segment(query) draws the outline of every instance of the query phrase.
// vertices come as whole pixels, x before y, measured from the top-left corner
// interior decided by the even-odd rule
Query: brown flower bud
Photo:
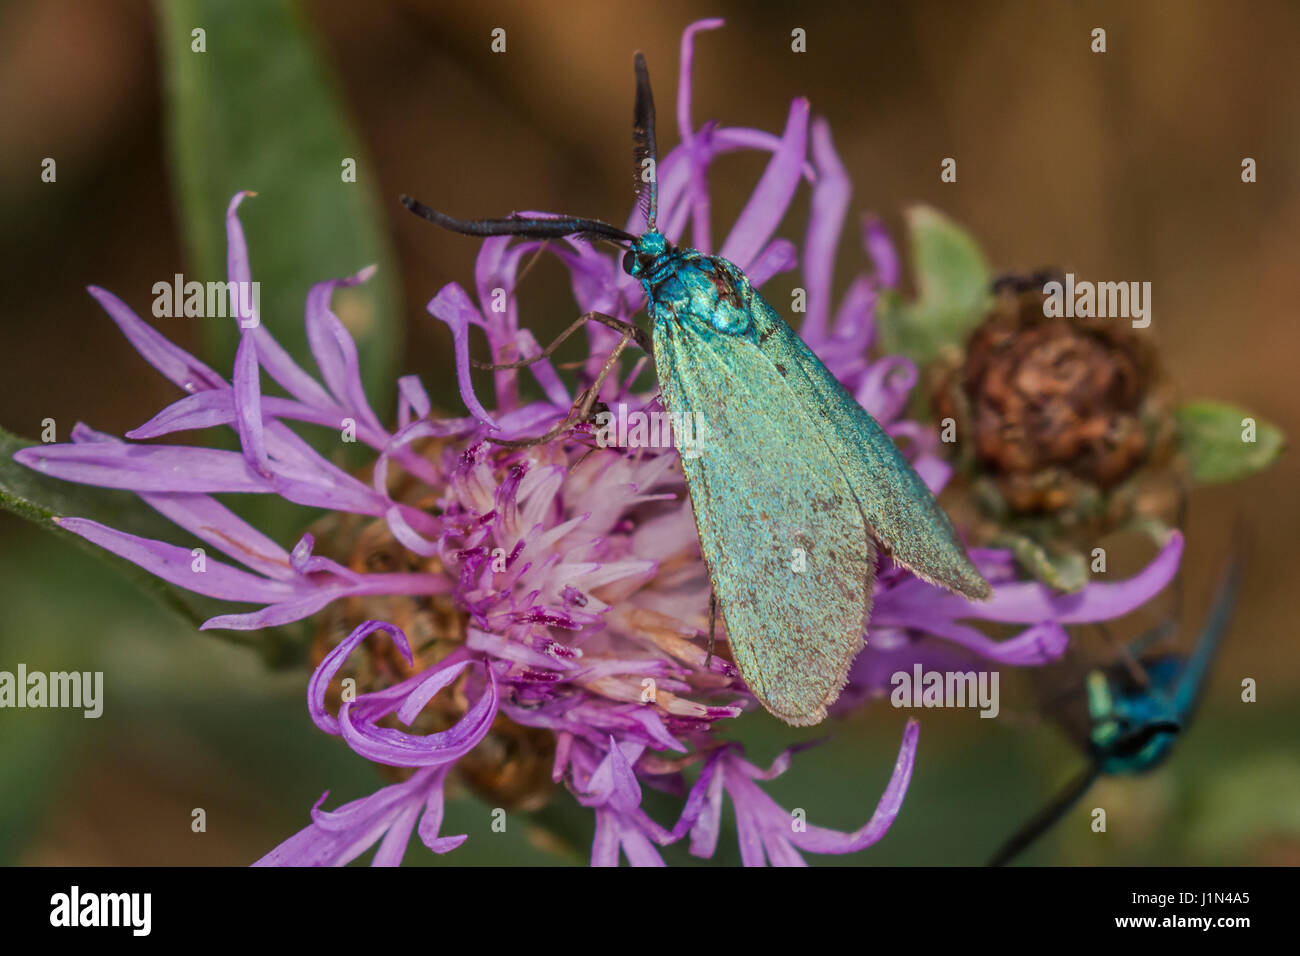
[[[1151,458],[1158,442],[1147,423],[1148,402],[1159,375],[1154,352],[1147,341],[1115,319],[1045,317],[1043,284],[1051,276],[1039,274],[1030,278],[1002,280],[995,287],[995,303],[988,317],[971,333],[963,359],[942,373],[934,398],[938,417],[960,421],[968,462],[975,471],[994,480],[1008,509],[1021,514],[1057,513],[1087,499],[1095,500],[1123,482]]]

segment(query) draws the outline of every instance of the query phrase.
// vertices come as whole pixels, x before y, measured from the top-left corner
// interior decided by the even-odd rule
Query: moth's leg
[[[515,287],[519,288],[541,258],[546,249],[552,241],[549,237],[540,241],[539,245],[520,272],[515,281]]]
[[[591,416],[593,409],[597,404],[600,392],[606,380],[617,365],[622,353],[630,341],[630,337],[625,333],[607,358],[596,379],[582,394],[579,402],[571,412],[571,416],[577,415],[575,420],[579,422],[588,420]]]
[[[547,358],[573,333],[590,321],[596,321],[621,333],[632,340],[645,352],[651,353],[653,348],[651,337],[636,325],[599,312],[592,311],[583,314],[568,327],[539,354],[530,358],[508,363],[494,364],[470,360],[474,367],[487,370],[505,370],[525,367]]]
[[[630,336],[625,333],[611,353],[593,384],[583,391],[566,416],[558,423],[541,436],[527,439],[501,439],[487,436],[489,441],[502,446],[521,448],[547,443],[574,425],[589,418],[594,407],[602,387],[630,340]]]
[[[1116,639],[1101,621],[1092,622],[1104,639],[1118,655],[1121,661],[1138,687],[1145,689],[1150,685],[1150,679],[1145,669],[1132,653],[1129,647]]]
[[[717,613],[717,602],[716,593],[711,590],[710,597],[709,628],[709,635],[705,665],[705,670],[709,669],[715,646],[716,625]]]

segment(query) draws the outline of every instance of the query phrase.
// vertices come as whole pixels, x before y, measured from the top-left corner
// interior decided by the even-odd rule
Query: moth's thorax
[[[656,320],[665,319],[687,324],[695,322],[727,335],[742,335],[751,328],[752,287],[743,272],[725,259],[705,255],[693,249],[669,249],[653,261],[639,276],[648,298],[651,317]]]

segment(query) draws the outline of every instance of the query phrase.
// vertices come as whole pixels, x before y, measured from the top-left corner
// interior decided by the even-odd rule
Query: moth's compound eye
[[[622,266],[625,272],[629,275],[634,275],[633,271],[637,260],[636,254],[632,250],[628,250],[625,254],[622,261]]]

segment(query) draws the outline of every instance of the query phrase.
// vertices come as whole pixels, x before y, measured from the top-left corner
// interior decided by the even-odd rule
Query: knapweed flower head
[[[935,418],[952,420],[959,432],[974,436],[958,450],[957,467],[973,485],[973,498],[991,526],[978,532],[988,539],[1011,528],[1055,546],[1073,540],[1076,550],[1141,516],[1155,515],[1185,481],[1174,458],[1176,427],[1172,389],[1161,368],[1158,354],[1148,336],[1107,318],[1052,314],[1043,288],[1061,278],[1047,271],[1028,276],[1005,276],[996,283],[992,307],[959,349],[953,349],[930,370]]]
[[[241,451],[123,442],[78,425],[71,444],[26,449],[18,459],[52,476],[131,491],[234,562],[211,560],[196,574],[188,548],[133,536],[80,518],[62,525],[180,587],[259,608],[210,619],[204,628],[259,629],[318,615],[317,660],[307,693],[311,719],[366,760],[390,769],[395,782],[333,811],[312,807],[310,824],[259,861],[265,864],[345,864],[378,844],[374,864],[399,863],[414,831],[436,854],[454,850],[467,837],[441,834],[445,785],[452,774],[495,806],[533,807],[549,799],[573,799],[594,812],[593,864],[662,864],[658,847],[689,837],[691,853],[711,857],[730,801],[745,864],[800,864],[803,853],[852,853],[881,839],[901,807],[916,757],[918,724],[909,721],[884,796],[861,829],[848,834],[805,824],[766,795],[761,785],[791,767],[791,751],[760,769],[725,735],[728,724],[757,706],[727,656],[721,626],[717,654],[706,650],[710,589],[676,448],[664,443],[626,447],[603,440],[594,422],[578,422],[546,443],[517,448],[498,442],[536,437],[569,417],[575,396],[550,361],[494,372],[490,399],[478,396],[470,379],[470,329],[481,331],[497,364],[539,355],[539,344],[521,320],[515,291],[522,261],[541,251],[567,266],[577,307],[631,321],[643,304],[640,287],[621,271],[618,258],[579,240],[545,244],[502,237],[483,242],[471,291],[453,282],[433,297],[428,310],[450,328],[464,418],[438,417],[416,376],[397,382],[396,430],[388,430],[363,395],[354,341],[331,310],[332,292],[369,274],[319,283],[308,293],[305,321],[319,379],[306,372],[253,317],[245,316],[231,382],[157,334],[110,292],[90,290],[145,358],[187,394],[126,438],[149,439],[216,424],[235,428]],[[834,254],[848,209],[850,186],[826,125],[796,99],[782,134],[691,122],[690,64],[695,33],[722,23],[704,20],[684,34],[677,120],[682,142],[659,163],[660,226],[669,239],[710,252],[708,170],[725,153],[751,149],[772,155],[766,171],[718,250],[757,285],[798,266],[808,297],[801,335],[860,402],[906,447],[918,471],[936,492],[949,477],[931,432],[901,417],[917,370],[903,357],[871,360],[876,292],[898,281],[898,257],[879,223],[866,221],[862,241],[872,264],[834,305],[831,290]],[[837,713],[888,687],[888,671],[944,647],[1009,667],[1043,664],[1064,651],[1066,624],[1117,617],[1142,604],[1171,579],[1182,551],[1176,532],[1150,566],[1130,580],[1061,596],[1034,582],[1017,581],[1008,553],[977,549],[972,556],[996,592],[978,605],[937,589],[881,559],[868,646],[860,657]],[[334,513],[286,551],[212,497],[224,493],[267,494]],[[343,471],[313,449],[289,423],[342,427],[346,419],[376,455],[363,478]],[[656,393],[634,390],[645,357],[606,383],[599,399],[624,415],[661,412]],[[803,183],[812,187],[812,211],[802,250],[773,234]],[[227,214],[230,280],[252,278],[238,214],[240,195]],[[584,381],[591,383],[619,338],[613,329],[591,325]],[[641,806],[645,786],[683,796],[677,821],[656,821]],[[973,625],[980,620],[1021,625],[1018,635],[996,642]],[[543,397],[525,401],[525,373],[534,379]],[[263,393],[263,373],[287,394]]]

